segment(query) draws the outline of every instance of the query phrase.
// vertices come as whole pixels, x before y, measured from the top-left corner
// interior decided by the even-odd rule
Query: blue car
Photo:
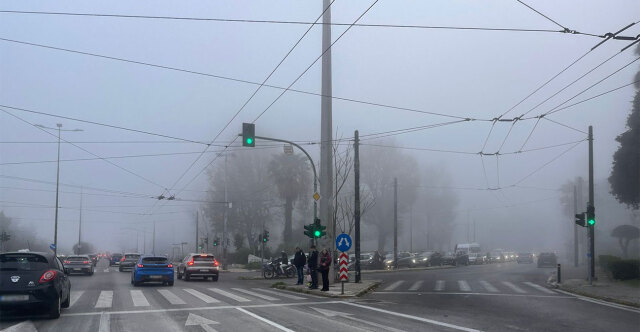
[[[144,282],[160,282],[164,285],[174,286],[174,271],[173,266],[166,257],[158,256],[142,256],[132,270],[131,279],[131,284],[138,286]]]

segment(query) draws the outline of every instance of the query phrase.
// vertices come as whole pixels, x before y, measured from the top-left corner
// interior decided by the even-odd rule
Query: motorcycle
[[[280,261],[278,260],[268,262],[264,263],[263,268],[263,277],[266,279],[271,279],[275,277],[282,277],[291,278],[296,275],[296,268],[292,265],[288,264],[282,266],[282,270],[280,267]],[[281,271],[284,270],[284,273]]]

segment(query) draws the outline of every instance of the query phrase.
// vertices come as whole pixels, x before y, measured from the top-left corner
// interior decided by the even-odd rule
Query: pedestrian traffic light
[[[579,214],[575,214],[575,223],[580,226],[583,227],[585,227],[585,213],[581,213]]]
[[[315,237],[314,233],[315,229],[315,225],[313,222],[312,224],[306,225],[304,225],[304,230],[305,228],[304,235],[305,235],[310,238],[314,238]]]
[[[242,134],[243,141],[242,145],[245,146],[251,147],[255,147],[255,124],[251,123],[243,123],[243,127]]]
[[[586,221],[587,219],[587,225],[590,226],[594,226],[596,222],[595,217],[595,207],[591,205],[588,205],[586,214],[587,216]]]
[[[263,238],[262,239],[263,243],[264,243],[268,242],[269,238],[269,233],[266,229],[263,234]]]

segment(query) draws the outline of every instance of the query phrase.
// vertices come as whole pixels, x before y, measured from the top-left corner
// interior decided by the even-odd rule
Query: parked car
[[[109,266],[115,266],[119,265],[122,258],[122,254],[116,253],[115,253],[111,255],[109,263]]]
[[[91,254],[87,255],[89,256],[92,262],[93,266],[96,266],[98,261],[98,256],[95,254]]]
[[[144,282],[160,282],[167,285],[172,286],[174,285],[174,270],[173,266],[169,261],[167,257],[157,256],[142,256],[132,270],[131,279],[131,284],[137,286]]]
[[[137,263],[141,256],[141,254],[137,253],[125,253],[121,259],[120,262],[119,267],[119,271],[122,272],[128,269],[132,271],[134,267]]]
[[[518,264],[523,263],[534,263],[534,261],[533,254],[524,252],[525,253],[518,253],[517,256],[517,262]]]
[[[70,282],[68,277],[65,273],[63,264],[54,254],[39,252],[8,252],[0,254],[0,318],[6,311],[30,308],[47,314],[49,318],[58,318],[62,309],[70,306]]]
[[[442,265],[443,260],[442,259],[442,254],[436,251],[426,251],[416,255],[412,260],[411,266],[433,266]]]
[[[469,253],[468,253],[464,251],[459,251],[454,254],[456,255],[455,264],[456,266],[463,265],[469,265]]]
[[[194,253],[185,257],[179,265],[178,267],[177,274],[178,279],[183,279],[188,282],[193,277],[201,277],[204,279],[210,278],[214,281],[218,281],[219,273],[219,264],[213,255],[202,253]]]
[[[537,265],[539,268],[542,267],[556,267],[557,263],[557,258],[554,252],[545,252],[544,253],[540,253],[538,258]]]
[[[411,263],[412,265],[412,260],[415,256],[412,254],[408,252],[398,252],[398,268],[406,267],[410,267]],[[392,253],[387,255],[385,261],[384,260],[385,267],[386,269],[390,269],[394,268],[394,254]]]
[[[82,273],[88,275],[94,275],[94,266],[91,259],[88,255],[70,255],[63,261],[63,265],[64,269],[67,274],[78,273]]]
[[[469,253],[468,258],[469,265],[470,264],[478,265],[486,263],[485,262],[485,256],[479,253]]]
[[[452,252],[446,252],[442,255],[441,260],[442,264],[440,265],[456,265],[456,257],[454,253]]]

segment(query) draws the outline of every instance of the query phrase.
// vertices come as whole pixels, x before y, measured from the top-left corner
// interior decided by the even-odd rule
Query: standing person
[[[303,251],[298,247],[297,246],[295,250],[296,250],[294,258],[294,264],[297,270],[297,272],[298,280],[296,285],[302,285],[303,283],[303,272],[304,266],[306,262],[306,257]]]
[[[318,265],[318,253],[316,249],[315,245],[311,245],[310,250],[311,250],[308,261],[308,266],[310,270],[310,273],[312,281],[311,285],[308,289],[317,289],[318,287],[317,271]]]
[[[320,269],[322,276],[322,280],[323,286],[321,290],[322,291],[328,291],[329,289],[329,280],[328,276],[331,263],[331,256],[326,248],[323,248],[323,249],[320,255]]]

